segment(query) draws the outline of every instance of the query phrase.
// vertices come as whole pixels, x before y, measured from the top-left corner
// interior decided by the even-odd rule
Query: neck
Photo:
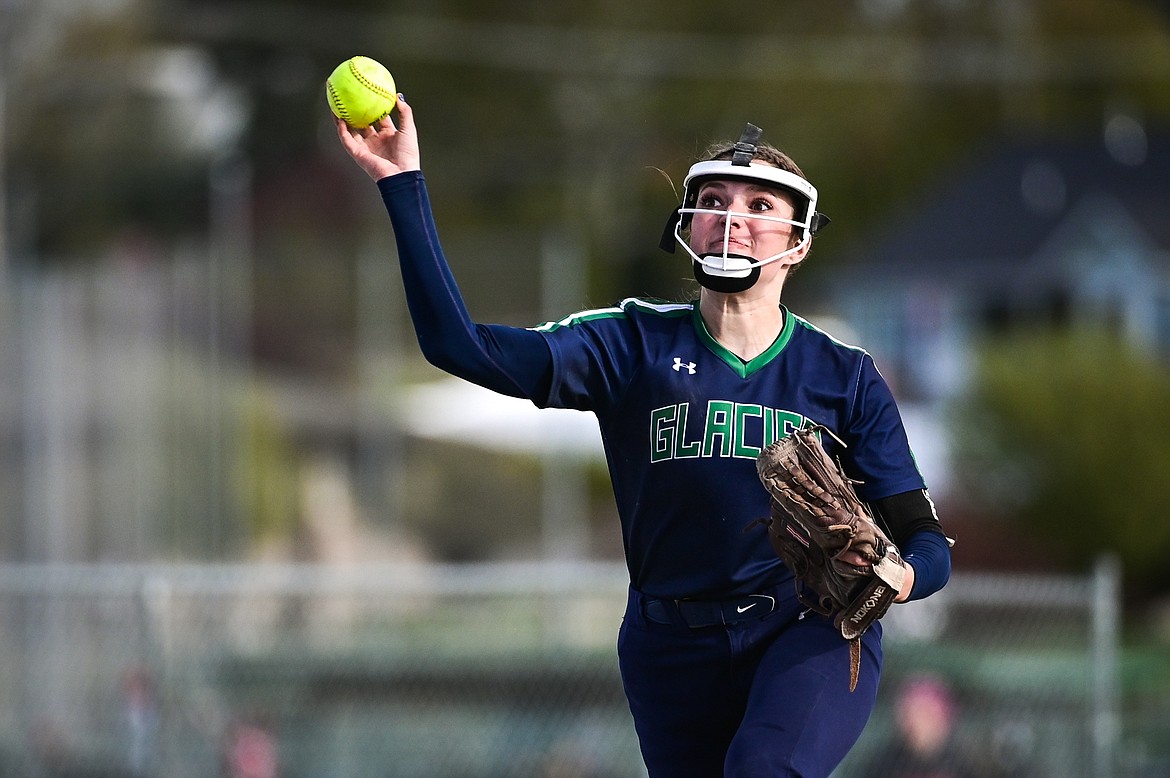
[[[784,315],[777,299],[769,295],[743,293],[732,295],[714,292],[703,288],[700,297],[700,313],[711,336],[724,347],[745,361],[749,361],[766,351],[775,341],[784,326]]]

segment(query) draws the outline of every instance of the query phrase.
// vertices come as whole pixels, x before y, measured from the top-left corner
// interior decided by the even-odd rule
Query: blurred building
[[[1149,136],[1137,121],[1117,117],[1108,123],[1103,137],[1004,141],[988,144],[886,220],[887,227],[850,251],[849,271],[837,271],[827,289],[827,307],[842,319],[844,336],[865,344],[898,396],[919,463],[936,497],[945,502],[953,480],[951,428],[944,414],[950,402],[960,398],[973,381],[977,350],[991,336],[1023,332],[1042,325],[1052,332],[1084,327],[1116,336],[1139,351],[1170,357],[1170,194],[1170,136]]]
[[[1080,325],[1108,328],[1136,346],[1170,356],[1170,190],[1170,136],[1148,137],[1138,122],[1118,117],[1107,123],[1104,138],[1002,142],[985,148],[892,218],[887,229],[856,249],[851,270],[834,280],[835,306],[876,356],[899,393],[909,401],[930,404],[953,397],[965,385],[972,346],[984,336],[1042,323],[1062,327]]]

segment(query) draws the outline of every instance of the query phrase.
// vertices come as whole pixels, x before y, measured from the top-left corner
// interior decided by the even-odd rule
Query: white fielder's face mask
[[[747,290],[758,280],[761,268],[765,265],[786,259],[803,251],[811,241],[818,217],[815,210],[817,191],[806,179],[788,171],[765,164],[735,164],[729,160],[714,160],[693,165],[684,182],[684,197],[673,230],[674,241],[691,257],[696,278],[704,287],[721,292],[733,292]],[[699,189],[712,180],[745,181],[783,192],[792,198],[794,205],[794,218],[787,218],[761,213],[733,211],[729,209],[697,207]],[[736,251],[732,243],[732,222],[741,219],[750,219],[790,225],[801,239],[794,245],[767,257],[753,257]],[[723,218],[723,241],[718,251],[697,252],[684,234],[695,214],[709,214]]]
[[[733,293],[749,289],[759,279],[761,266],[798,254],[807,248],[814,234],[830,220],[817,211],[817,190],[802,175],[754,160],[762,130],[749,122],[731,150],[731,159],[710,160],[693,164],[685,178],[682,203],[671,215],[660,241],[660,248],[672,254],[679,244],[691,258],[694,275],[701,285],[714,291]],[[745,181],[780,191],[791,197],[794,211],[792,220],[760,213],[742,213],[724,209],[697,208],[698,194],[703,185],[713,180]],[[795,245],[770,256],[759,258],[732,251],[732,219],[758,219],[790,224],[800,237]],[[723,242],[718,251],[695,252],[685,234],[695,214],[710,214],[725,217]]]

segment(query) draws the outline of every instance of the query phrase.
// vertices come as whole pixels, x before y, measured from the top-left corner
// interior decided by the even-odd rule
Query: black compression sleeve
[[[874,501],[871,505],[875,518],[899,547],[905,561],[915,569],[915,580],[909,599],[914,600],[923,598],[940,589],[946,584],[951,572],[950,541],[943,532],[934,505],[925,489],[917,489]]]
[[[901,544],[914,533],[921,531],[927,531],[944,534],[932,501],[924,488],[898,494],[877,500],[871,503],[877,521],[897,544]]]

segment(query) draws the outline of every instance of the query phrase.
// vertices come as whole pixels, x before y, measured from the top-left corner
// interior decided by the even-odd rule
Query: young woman
[[[701,288],[697,300],[672,305],[631,298],[611,308],[585,311],[528,330],[473,322],[440,248],[424,181],[412,107],[400,98],[397,127],[389,118],[361,131],[337,122],[339,139],[358,165],[377,183],[394,227],[409,308],[423,355],[443,370],[496,391],[529,399],[538,406],[590,410],[598,418],[617,503],[631,585],[617,647],[622,679],[650,776],[828,776],[856,741],[875,703],[882,657],[880,623],[862,636],[862,664],[856,690],[850,691],[850,646],[827,619],[801,606],[791,574],[774,553],[764,531],[744,531],[753,520],[769,514],[769,499],[756,474],[755,459],[763,446],[805,425],[824,424],[848,447],[835,452],[903,554],[908,572],[898,601],[922,598],[941,588],[950,576],[950,551],[916,465],[893,396],[867,352],[837,341],[780,305],[781,293],[791,270],[807,257],[815,230],[828,220],[816,211],[817,192],[787,155],[759,141],[759,129],[750,125],[739,142],[715,147],[689,170],[682,203],[669,222],[663,246],[684,248]]]

